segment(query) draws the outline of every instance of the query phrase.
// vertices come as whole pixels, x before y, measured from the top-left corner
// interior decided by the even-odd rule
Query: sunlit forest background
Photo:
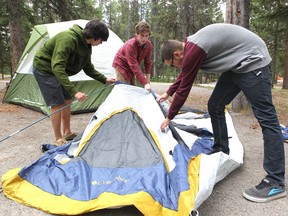
[[[276,82],[278,76],[284,77],[283,88],[288,88],[287,82],[288,46],[288,0],[192,0],[125,0],[121,1],[117,0],[48,0],[0,0],[1,4],[0,11],[0,71],[3,80],[4,75],[13,75],[16,71],[17,65],[23,51],[30,36],[33,26],[41,24],[58,22],[79,19],[84,19],[88,20],[97,18],[105,22],[112,31],[113,31],[124,41],[134,36],[135,32],[135,25],[141,20],[147,21],[150,25],[153,32],[150,38],[153,44],[153,62],[152,81],[173,81],[179,72],[163,65],[159,58],[159,51],[161,43],[168,39],[184,40],[188,36],[194,33],[203,27],[212,23],[226,22],[244,26],[256,33],[266,42],[273,60],[271,67],[273,74],[273,80]],[[212,75],[200,72],[197,78],[197,82],[211,82],[218,78]]]

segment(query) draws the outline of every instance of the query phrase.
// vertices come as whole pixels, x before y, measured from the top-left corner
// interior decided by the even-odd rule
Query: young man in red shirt
[[[152,65],[151,59],[152,51],[152,45],[149,39],[150,33],[151,35],[150,26],[144,21],[140,21],[135,28],[136,32],[134,37],[125,42],[123,46],[119,50],[115,56],[113,63],[118,81],[129,84],[135,85],[135,77],[139,81],[141,85],[143,85],[146,90],[151,90],[150,81],[150,76]],[[142,72],[140,65],[144,59],[144,64],[146,75]]]

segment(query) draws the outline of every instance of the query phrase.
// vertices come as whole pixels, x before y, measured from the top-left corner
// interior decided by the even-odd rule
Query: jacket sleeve
[[[176,80],[174,84],[172,85],[171,92],[176,91],[172,102],[170,106],[169,111],[167,116],[169,119],[173,119],[177,114],[185,102],[189,94],[198,71],[202,63],[205,59],[206,57],[206,53],[203,49],[196,45],[192,43],[188,42],[185,48],[185,52],[184,57],[182,63],[182,71],[178,78]]]
[[[149,41],[148,49],[144,59],[144,65],[146,74],[151,74],[152,64],[151,57],[152,59],[152,45]]]
[[[94,66],[91,62],[91,57],[90,59],[86,65],[83,69],[83,70],[85,73],[86,74],[93,79],[94,79],[100,82],[105,84],[107,79],[107,77],[101,73],[97,71],[94,67]]]
[[[68,63],[69,54],[74,51],[75,47],[69,41],[65,40],[60,40],[56,42],[54,50],[52,55],[51,62],[51,68],[53,73],[59,81],[62,86],[69,92],[72,97],[77,93],[77,89],[75,87],[69,79],[69,77],[65,70]]]
[[[169,96],[173,96],[174,92],[175,93],[179,86],[182,78],[182,74],[180,71],[180,74],[179,74],[174,82],[169,88],[166,92]]]
[[[129,66],[136,78],[142,85],[146,85],[147,83],[147,81],[144,75],[141,70],[140,66],[137,60],[138,52],[137,47],[129,45],[129,46],[126,47],[127,61]]]

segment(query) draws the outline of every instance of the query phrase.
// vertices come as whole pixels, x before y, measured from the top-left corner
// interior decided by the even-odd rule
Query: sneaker
[[[283,197],[287,196],[286,195],[285,187],[278,184],[274,182],[269,181],[268,179],[264,178],[261,182],[261,183],[256,186],[246,190],[243,192],[243,196],[247,199],[254,202],[266,202]]]

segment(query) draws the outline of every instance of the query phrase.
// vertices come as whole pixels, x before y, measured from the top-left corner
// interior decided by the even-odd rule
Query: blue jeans
[[[214,145],[213,147],[215,151],[222,151],[227,154],[229,154],[228,138],[227,127],[225,117],[225,106],[229,104],[237,95],[242,90],[245,96],[246,96],[252,107],[254,115],[257,119],[262,129],[264,141],[264,159],[263,166],[267,174],[266,178],[273,181],[284,183],[285,177],[285,158],[284,147],[282,139],[282,134],[277,115],[272,100],[269,66],[257,70],[246,73],[236,73],[229,71],[222,73],[208,102],[208,110],[211,117],[211,121],[214,135]]]

